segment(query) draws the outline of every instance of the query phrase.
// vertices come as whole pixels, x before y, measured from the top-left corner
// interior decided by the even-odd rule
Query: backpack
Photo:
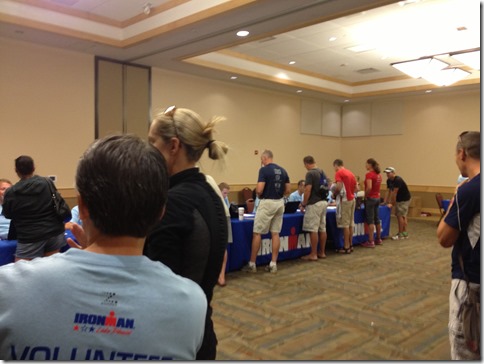
[[[321,198],[326,201],[329,194],[329,187],[327,181],[327,179],[323,171],[320,170],[319,172],[320,174],[319,189],[318,191]]]

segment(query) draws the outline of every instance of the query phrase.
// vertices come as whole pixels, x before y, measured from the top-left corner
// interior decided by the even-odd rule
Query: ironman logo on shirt
[[[88,333],[103,334],[126,335],[130,335],[135,328],[135,323],[134,319],[121,317],[117,317],[115,311],[110,311],[108,315],[103,315],[83,313],[75,313],[73,331]]]

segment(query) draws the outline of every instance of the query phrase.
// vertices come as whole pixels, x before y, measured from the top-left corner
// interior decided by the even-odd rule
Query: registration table
[[[310,241],[309,234],[302,231],[304,213],[297,212],[292,214],[285,214],[280,238],[281,242],[278,260],[294,259],[310,253]],[[232,243],[228,244],[228,252],[227,271],[233,271],[241,269],[250,259],[254,215],[246,214],[244,220],[231,219],[232,237]],[[328,244],[332,244],[338,249],[343,247],[343,231],[336,226],[336,207],[328,207],[327,213],[326,224],[328,239]],[[353,239],[353,245],[358,245],[368,240],[368,229],[364,221],[364,209],[356,209],[355,214],[355,219]],[[0,266],[14,261],[14,255],[17,241],[0,240]],[[272,249],[270,234],[264,234],[262,238],[261,249],[257,258],[256,264],[266,264],[270,262]],[[379,213],[382,229],[382,237],[390,236],[390,209],[385,206],[379,206]],[[73,237],[67,230],[66,237]],[[61,250],[67,250],[67,246]]]
[[[302,231],[302,227],[304,214],[299,212],[291,214],[284,214],[282,229],[280,235],[281,242],[279,252],[278,260],[294,259],[307,254],[310,252],[310,239],[309,234]],[[233,242],[228,245],[228,252],[227,271],[233,271],[241,269],[250,259],[253,226],[254,222],[254,215],[246,214],[243,220],[231,219],[232,235]],[[326,219],[326,225],[329,244],[333,243],[334,247],[338,249],[343,247],[343,231],[336,226],[336,207],[328,207]],[[368,240],[368,228],[364,221],[364,209],[357,209],[355,212],[355,219],[353,239],[353,245],[358,245]],[[270,262],[272,249],[270,233],[262,235],[261,248],[257,257],[256,265],[265,264]],[[385,206],[379,206],[379,213],[382,229],[381,237],[386,237],[390,235],[390,209]]]

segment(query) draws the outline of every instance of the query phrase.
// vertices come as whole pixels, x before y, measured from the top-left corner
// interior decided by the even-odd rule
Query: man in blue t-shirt
[[[449,335],[451,347],[451,360],[480,360],[480,339],[475,341],[468,341],[464,339],[463,321],[459,311],[462,302],[466,300],[472,289],[480,290],[480,161],[480,132],[463,132],[459,137],[456,150],[456,163],[463,176],[469,178],[459,185],[454,196],[450,202],[448,209],[437,230],[437,236],[441,245],[446,248],[453,247],[452,254],[452,277],[451,290],[449,298]]]
[[[253,231],[252,247],[250,260],[243,270],[249,272],[256,272],[256,260],[261,244],[261,234],[267,234],[270,230],[272,241],[272,255],[270,264],[265,269],[272,273],[277,273],[277,261],[280,244],[280,239],[279,235],[282,228],[283,215],[284,211],[284,197],[290,193],[290,181],[286,170],[273,162],[273,153],[269,150],[265,150],[261,156],[261,160],[262,166],[259,171],[258,182],[256,188],[256,194],[261,199],[255,217]]]

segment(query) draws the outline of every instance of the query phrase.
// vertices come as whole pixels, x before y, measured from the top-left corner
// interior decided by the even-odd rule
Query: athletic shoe
[[[277,271],[277,265],[272,266],[268,265],[265,267],[265,271],[272,273],[276,273]]]
[[[408,239],[409,238],[408,233],[409,232],[404,232],[403,234],[402,232],[401,239]]]
[[[242,268],[241,270],[245,272],[254,273],[258,272],[257,271],[257,267],[255,265],[253,266],[252,266],[248,264],[243,267]]]
[[[375,241],[375,245],[382,245],[383,243],[381,239],[376,239]]]
[[[401,234],[397,234],[391,238],[393,239],[391,240],[398,240],[403,239],[403,236],[399,235]]]
[[[362,243],[361,246],[367,248],[374,248],[375,246],[376,245],[372,242],[367,241],[367,242]]]

